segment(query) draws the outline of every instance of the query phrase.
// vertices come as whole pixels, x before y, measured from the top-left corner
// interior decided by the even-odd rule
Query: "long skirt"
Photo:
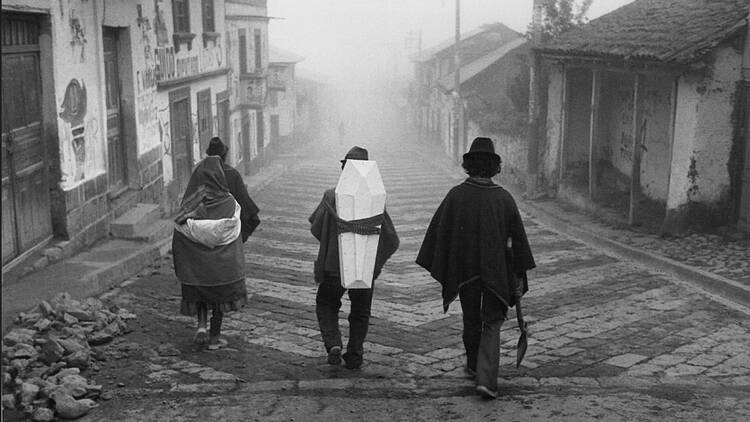
[[[247,303],[247,291],[244,278],[235,282],[223,285],[215,286],[197,286],[181,284],[182,298],[180,309],[180,313],[187,316],[197,316],[198,304],[205,304],[208,310],[217,309],[223,312],[239,310]]]

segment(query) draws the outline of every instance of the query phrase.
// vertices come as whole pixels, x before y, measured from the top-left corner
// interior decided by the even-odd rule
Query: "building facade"
[[[233,37],[226,15],[265,13],[265,1],[236,1],[231,5],[222,0],[152,0],[141,2],[122,0],[11,0],[2,2],[3,125],[2,129],[3,267],[53,238],[64,239],[73,250],[109,236],[109,224],[139,203],[158,204],[163,214],[169,215],[178,205],[194,165],[203,157],[210,137],[217,135],[229,140],[233,151],[232,163],[243,163],[243,150],[232,136],[241,127],[232,125],[238,104],[239,86],[234,82]],[[267,68],[267,42],[260,41],[261,70]],[[268,33],[261,31],[261,41]]]
[[[269,93],[267,106],[270,120],[270,141],[272,145],[281,145],[289,143],[297,128],[297,102],[295,65],[304,59],[300,56],[271,45],[269,52],[270,58],[268,83]]]
[[[657,219],[665,232],[680,232],[692,225],[707,227],[738,222],[746,227],[750,216],[750,207],[747,126],[748,101],[746,84],[742,82],[743,50],[747,49],[747,3],[742,0],[723,0],[713,3],[688,0],[678,8],[666,0],[638,0],[600,18],[540,49],[550,68],[548,98],[547,139],[542,151],[540,176],[556,194],[575,195],[579,191],[592,202],[622,203],[631,222]]]
[[[265,0],[226,0],[227,42],[227,55],[230,65],[230,72],[227,78],[229,90],[229,120],[227,133],[230,149],[231,163],[243,169],[246,174],[256,172],[262,165],[269,141],[269,117],[265,110],[268,93],[267,81],[269,60],[268,51],[268,18]]]

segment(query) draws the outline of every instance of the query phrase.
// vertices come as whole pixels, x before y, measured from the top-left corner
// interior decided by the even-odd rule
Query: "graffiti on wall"
[[[152,28],[149,19],[143,15],[142,8],[140,4],[136,4],[137,18],[137,23],[141,30],[142,41],[143,45],[144,57],[147,62],[152,61],[151,32]]]
[[[80,82],[76,79],[71,79],[65,91],[64,97],[60,107],[59,117],[68,124],[69,134],[66,130],[66,135],[69,135],[70,144],[72,147],[75,160],[75,170],[73,178],[74,181],[80,180],[84,178],[84,173],[83,169],[86,158],[86,144],[84,119],[86,115],[87,107],[87,99],[85,83]]]
[[[79,57],[79,62],[81,63],[85,61],[85,45],[87,42],[85,35],[85,30],[81,21],[76,15],[75,8],[70,11],[69,23],[71,34],[71,39],[70,44],[72,48],[74,58]],[[80,54],[76,54],[77,50],[80,50]]]

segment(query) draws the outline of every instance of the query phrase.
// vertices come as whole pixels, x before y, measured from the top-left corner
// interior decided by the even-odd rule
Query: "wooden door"
[[[201,157],[204,156],[210,140],[213,136],[213,116],[211,108],[211,95],[210,88],[197,93],[197,106],[198,132]]]
[[[121,129],[120,82],[118,65],[117,28],[103,27],[103,53],[105,76],[106,102],[107,113],[108,177],[110,188],[116,189],[126,184],[126,167],[123,140]]]
[[[750,84],[745,84],[743,91],[744,110],[743,111],[743,128],[744,156],[742,177],[740,191],[739,225],[745,229],[750,231]]]
[[[172,151],[173,172],[175,183],[177,183],[179,192],[183,194],[192,172],[193,157],[192,156],[192,129],[190,99],[190,88],[186,87],[170,92],[169,96],[170,100],[170,116]]]
[[[242,134],[241,142],[242,160],[246,157],[250,158],[250,120],[248,112],[244,112],[242,117],[241,124],[241,136]]]
[[[52,232],[48,179],[48,165],[42,133],[42,98],[39,62],[39,26],[35,16],[28,15],[3,13],[2,20],[2,149],[2,265],[49,238]]]

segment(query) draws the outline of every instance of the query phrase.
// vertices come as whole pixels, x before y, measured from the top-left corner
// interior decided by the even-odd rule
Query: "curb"
[[[260,381],[248,383],[234,381],[185,384],[177,384],[169,388],[150,389],[146,388],[128,388],[116,391],[117,395],[123,397],[130,397],[164,395],[185,395],[215,393],[236,395],[264,393],[285,395],[346,393],[364,396],[385,392],[402,395],[425,395],[434,397],[464,395],[475,395],[474,381],[463,378],[436,378],[403,377],[386,379],[378,378],[329,378],[310,380],[299,380],[289,379]],[[514,377],[499,377],[498,388],[506,393],[527,394],[553,391],[558,392],[562,389],[581,391],[593,390],[600,392],[604,390],[617,391],[646,391],[659,386],[667,386],[673,388],[689,388],[694,391],[706,392],[717,389],[730,388],[737,391],[750,391],[750,384],[741,379],[719,382],[715,381],[696,387],[697,377],[675,378],[613,376],[609,377]]]
[[[558,232],[575,237],[595,246],[605,249],[630,260],[641,262],[673,275],[711,293],[716,294],[744,308],[746,313],[750,313],[750,289],[731,279],[690,266],[660,255],[639,249],[623,243],[606,238],[590,230],[574,226],[570,221],[551,214],[540,206],[530,201],[521,199],[519,203],[528,208],[538,219]]]
[[[517,202],[531,212],[541,221],[555,231],[579,239],[629,260],[639,262],[672,275],[693,285],[706,292],[717,295],[737,306],[742,312],[750,314],[750,288],[730,279],[671,259],[657,254],[635,248],[626,244],[606,238],[593,231],[575,226],[575,223],[550,213],[539,204],[521,197],[515,197]],[[446,157],[441,156],[436,166],[450,178],[465,178],[455,164]],[[434,148],[433,145],[422,143],[420,145],[427,148]],[[427,158],[426,154],[419,149],[417,153]],[[434,155],[428,158],[434,159]]]

